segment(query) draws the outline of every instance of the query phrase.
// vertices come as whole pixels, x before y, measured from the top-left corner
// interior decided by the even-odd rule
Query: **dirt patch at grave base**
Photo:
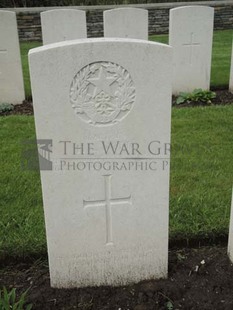
[[[150,310],[160,309],[173,310],[177,309],[198,310],[233,310],[233,267],[228,258],[226,252],[226,247],[205,247],[197,249],[171,250],[169,254],[169,277],[165,280],[158,280],[146,281],[133,285],[122,287],[103,287],[76,289],[54,289],[50,288],[48,267],[46,261],[38,261],[33,263],[23,262],[13,265],[3,267],[0,271],[0,288],[4,285],[8,288],[16,287],[19,294],[29,288],[27,301],[33,304],[33,309],[39,309],[44,310],[51,309],[55,309],[108,310]]]
[[[32,102],[28,101],[25,101],[21,104],[14,105],[14,106],[13,110],[10,111],[0,112],[0,116],[17,115],[34,115]]]
[[[216,94],[216,98],[212,99],[212,101],[211,105],[226,105],[233,104],[233,94],[231,93],[227,90],[213,90]],[[205,103],[201,101],[191,101],[187,103],[183,103],[178,105],[176,103],[176,96],[173,96],[172,99],[172,104],[174,107],[181,108],[186,107],[205,106],[210,106],[210,104]]]

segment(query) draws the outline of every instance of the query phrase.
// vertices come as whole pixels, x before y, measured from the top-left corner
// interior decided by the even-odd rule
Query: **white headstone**
[[[229,87],[229,91],[233,93],[233,41],[232,43],[232,47],[231,62],[230,76]]]
[[[46,11],[41,13],[41,21],[42,31],[43,45],[47,44],[69,40],[80,39],[87,37],[86,20],[86,12],[81,10],[71,9],[57,9],[53,10]]]
[[[50,160],[53,165],[53,171],[41,171],[51,279],[52,287],[74,287],[96,285],[121,285],[146,279],[163,277],[167,276],[168,242],[169,176],[169,156],[166,143],[170,143],[171,103],[171,47],[147,41],[103,38],[71,41],[42,47],[30,51],[30,70],[36,122],[37,139],[49,139],[46,144],[53,144]],[[44,159],[49,159],[49,154],[43,154]],[[41,170],[45,167],[41,159]],[[43,145],[40,153],[47,148]]]
[[[181,7],[170,10],[169,40],[169,44],[173,47],[173,93],[177,94],[182,91],[187,92],[191,92],[196,88],[209,89],[210,83],[211,62],[213,29],[214,9],[209,7],[199,6],[188,6],[186,7]]]
[[[230,225],[229,233],[228,246],[228,254],[231,261],[233,262],[233,188],[232,190],[232,195],[231,208]]]
[[[0,13],[0,103],[5,103],[20,104],[25,98],[23,76],[22,71],[21,60],[17,27],[16,14],[13,12],[1,10]]]
[[[131,38],[136,39],[148,40],[148,11],[143,9],[129,8],[120,8],[116,9],[104,11],[104,37],[108,37]]]

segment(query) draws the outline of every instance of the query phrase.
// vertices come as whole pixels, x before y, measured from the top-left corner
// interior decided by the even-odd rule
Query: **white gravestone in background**
[[[233,41],[232,44],[232,48],[231,59],[231,63],[230,76],[229,87],[229,91],[233,93]]]
[[[229,233],[228,246],[228,254],[231,261],[233,262],[233,188],[232,190],[232,195],[231,208],[230,225]]]
[[[104,11],[104,37],[111,37],[130,38],[137,39],[148,40],[148,11],[143,9],[129,8],[120,8],[116,9]]]
[[[209,89],[210,83],[211,62],[213,29],[214,9],[209,7],[199,6],[189,6],[185,7],[181,7],[170,10],[169,39],[169,43],[173,48],[173,94],[177,94],[180,92],[191,92],[196,88],[201,88],[205,90]]]
[[[14,12],[6,11],[1,10],[0,13],[0,103],[5,103],[20,104],[25,99],[24,86],[20,53],[17,26],[16,15]]]
[[[37,139],[48,139],[48,143],[53,145],[50,159],[53,165],[53,171],[44,171],[44,161],[40,161],[51,279],[52,287],[75,287],[95,285],[121,285],[146,279],[166,277],[168,260],[168,220],[169,198],[169,160],[168,145],[170,141],[171,109],[171,61],[172,51],[169,46],[147,41],[103,38],[70,41],[42,47],[30,51],[30,70],[35,113]]]
[[[53,10],[46,11],[41,13],[41,21],[43,44],[47,44],[69,40],[80,39],[87,37],[86,20],[86,12],[84,11],[72,9],[57,9]]]

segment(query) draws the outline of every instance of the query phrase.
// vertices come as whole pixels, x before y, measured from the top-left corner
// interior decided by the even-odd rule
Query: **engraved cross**
[[[114,198],[114,200],[111,196],[111,175],[104,175],[105,181],[105,199],[103,200],[85,201],[84,199],[83,202],[84,208],[91,207],[105,207],[106,225],[106,245],[111,245],[113,244],[112,223],[112,219],[111,206],[116,205],[131,204],[131,195],[127,197],[121,198]]]
[[[182,45],[190,48],[189,61],[190,66],[192,64],[193,54],[193,48],[196,46],[200,46],[200,43],[194,42],[193,35],[194,37],[194,33],[192,31],[191,35],[190,42]]]

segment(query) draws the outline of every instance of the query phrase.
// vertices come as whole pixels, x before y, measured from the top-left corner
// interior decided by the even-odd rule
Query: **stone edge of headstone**
[[[230,258],[231,262],[233,262],[233,246],[232,248],[233,242],[233,186],[232,188],[232,194],[231,205],[230,218],[229,233],[228,242],[228,246],[227,250],[229,258]]]
[[[114,43],[115,45],[119,44],[123,45],[124,44],[129,46],[132,42],[135,46],[138,45],[138,47],[142,48],[142,53],[147,47],[151,47],[151,49],[158,50],[162,51],[160,50],[162,49],[170,54],[169,56],[171,56],[171,47],[167,45],[159,43],[153,42],[149,42],[144,40],[132,39],[126,39],[118,38],[120,39],[110,38],[107,39],[103,38],[99,39],[95,38],[96,39],[85,39],[75,40],[63,42],[55,43],[48,46],[40,47],[30,51],[30,56],[34,55],[35,57],[34,62],[34,70],[36,65],[39,71],[41,66],[37,66],[38,64],[35,60],[36,60],[36,56],[42,56],[43,59],[43,50],[45,54],[48,51],[54,52],[53,51],[60,48],[62,52],[62,50],[63,46],[67,50],[72,50],[72,47],[78,47],[78,45],[82,45],[82,47],[85,47],[85,44],[91,48],[94,44],[92,43],[98,44],[99,48],[102,44],[109,44]],[[165,277],[167,274],[167,269],[168,237],[168,233],[167,226],[166,229],[166,246],[166,258],[164,254],[161,258],[165,257],[166,259],[166,271],[165,268],[158,268],[161,269],[161,273],[163,272],[160,277]],[[170,126],[170,106],[169,102],[167,102],[168,106],[168,110],[167,112],[169,115],[169,128]],[[58,277],[58,282],[56,284],[56,278],[54,284],[53,283],[51,284],[55,287],[60,287],[59,285],[59,279]],[[168,225],[168,211],[166,211],[166,226]],[[36,69],[34,72],[34,77],[38,77],[38,72]],[[169,94],[170,96],[171,86],[171,79],[169,79],[169,90],[170,88]],[[166,196],[168,195],[169,198],[168,188],[169,189],[168,183],[166,183],[167,192]],[[143,62],[144,57],[144,53],[143,52],[141,58]],[[167,60],[171,61],[171,57],[167,57],[166,56]],[[130,280],[129,279],[129,283],[133,283],[134,279]],[[166,64],[166,68],[171,68],[171,66],[167,65]],[[170,141],[170,130],[168,130],[169,138]],[[152,83],[151,88],[153,91],[153,85]],[[34,81],[34,85],[36,81],[38,83],[36,84],[40,84],[35,80]],[[165,242],[165,237],[164,239],[160,239]],[[68,285],[72,285],[72,283],[68,283]],[[116,283],[117,286],[121,283]],[[148,66],[150,66],[150,64],[148,61]],[[151,104],[153,104],[153,100],[152,99]],[[102,283],[98,284],[98,283],[94,285],[99,285]],[[169,69],[169,74],[170,72],[171,74],[170,69]],[[151,259],[153,265],[153,258],[152,260]],[[150,56],[153,57],[153,54]],[[41,115],[42,119],[44,118]],[[38,53],[37,55],[34,53]],[[46,61],[46,57],[44,60]],[[127,125],[125,128],[127,129]],[[163,194],[163,198],[164,200],[164,196]],[[63,287],[62,283],[61,287]],[[161,55],[163,55],[162,52]],[[133,64],[130,65],[133,66]],[[76,286],[75,283],[74,286]],[[31,66],[30,69],[32,68]],[[47,237],[48,239],[48,234]]]
[[[3,12],[12,14],[16,15],[16,12],[13,10],[0,8],[0,12]]]
[[[13,105],[22,104],[26,97],[24,81],[23,71],[22,64],[21,53],[20,49],[20,45],[19,41],[18,32],[17,33],[18,41],[18,45],[20,61],[21,69],[22,81],[22,85],[23,95],[21,99],[23,100],[21,101],[12,103]],[[17,26],[17,21],[16,12],[14,11],[9,10],[0,8],[0,13],[2,12],[6,13],[11,14],[11,16],[15,18],[16,28]]]
[[[229,82],[229,92],[233,93],[233,39],[232,42],[231,57],[230,71]]]

